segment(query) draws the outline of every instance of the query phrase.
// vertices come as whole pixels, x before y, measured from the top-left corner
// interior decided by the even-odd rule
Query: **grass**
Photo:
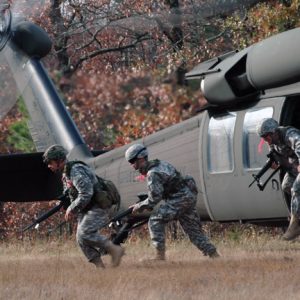
[[[168,240],[167,247],[167,261],[159,263],[146,263],[141,261],[154,253],[149,241],[137,237],[125,244],[126,253],[119,268],[110,268],[110,258],[105,255],[104,260],[107,268],[99,271],[86,261],[73,240],[64,241],[60,240],[48,242],[44,241],[26,241],[0,244],[0,299],[108,299],[115,300],[122,299],[127,300],[143,299],[147,300],[184,299],[275,299],[300,299],[300,288],[299,284],[300,272],[300,242],[283,242],[279,235],[273,236],[269,234],[251,235],[236,232],[232,238],[228,232],[225,238],[221,236],[213,240],[222,256],[220,259],[212,260],[204,256],[185,238],[175,241]]]

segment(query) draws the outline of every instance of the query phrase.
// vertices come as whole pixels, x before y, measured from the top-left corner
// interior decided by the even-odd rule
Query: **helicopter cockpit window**
[[[264,118],[269,118],[273,116],[274,111],[272,107],[267,107],[261,108],[251,110],[245,114],[243,129],[243,160],[244,168],[249,169],[261,168],[264,164],[266,160],[266,156],[263,150],[266,146],[261,144],[261,140],[256,132],[256,127],[260,120]]]
[[[207,151],[208,155],[208,168],[209,172],[214,173],[229,172],[233,171],[233,144],[234,130],[236,119],[236,114],[232,113],[229,114],[211,118],[209,123],[208,134],[208,147]]]

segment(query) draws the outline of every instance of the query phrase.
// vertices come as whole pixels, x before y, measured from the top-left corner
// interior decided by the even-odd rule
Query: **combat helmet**
[[[269,133],[274,133],[279,126],[278,122],[272,118],[264,118],[266,119],[262,119],[260,123],[257,126],[257,134],[261,137],[262,137]]]
[[[126,150],[125,156],[126,160],[130,163],[134,163],[134,162],[137,158],[141,158],[149,156],[148,155],[148,151],[146,147],[144,145],[140,144],[135,144],[131,146]]]
[[[45,151],[43,155],[43,159],[44,163],[48,163],[52,160],[65,160],[66,158],[67,152],[64,147],[61,146],[56,144],[51,146]]]

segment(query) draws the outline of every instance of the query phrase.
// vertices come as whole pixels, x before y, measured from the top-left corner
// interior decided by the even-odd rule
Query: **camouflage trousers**
[[[155,248],[159,250],[165,250],[165,224],[171,221],[175,220],[179,221],[184,231],[188,236],[191,242],[206,255],[213,254],[216,250],[215,246],[211,243],[201,228],[201,222],[196,209],[196,197],[189,193],[184,193],[181,197],[169,199],[159,207],[157,211],[152,213],[149,219],[148,225],[152,242]]]
[[[76,237],[77,242],[85,256],[90,262],[95,259],[99,257],[104,248],[104,244],[108,241],[108,238],[104,236],[99,233],[99,229],[103,227],[106,222],[108,222],[108,215],[107,211],[99,208],[93,208],[85,213],[79,213],[77,220],[78,221]]]
[[[291,214],[292,214],[299,217],[300,219],[300,175],[299,173],[297,177],[290,173],[286,173],[283,180],[282,185],[282,190],[287,193],[292,195],[291,196]]]

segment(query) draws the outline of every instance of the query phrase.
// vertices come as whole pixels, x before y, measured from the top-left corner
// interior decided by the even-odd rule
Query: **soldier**
[[[148,197],[147,199],[132,206],[133,208],[133,213],[144,209],[148,209],[152,210],[162,199],[166,201],[159,206],[158,210],[151,213],[148,224],[151,238],[156,251],[156,256],[151,260],[165,260],[165,224],[173,220],[178,220],[184,230],[188,235],[192,243],[202,251],[204,255],[214,258],[219,256],[214,245],[210,243],[208,239],[201,229],[201,224],[200,219],[196,211],[196,207],[197,195],[188,186],[186,181],[176,169],[170,163],[159,160],[148,161],[148,152],[146,147],[140,144],[135,144],[128,148],[125,154],[126,160],[132,165],[134,169],[139,171],[142,175],[146,175],[148,190]]]
[[[300,167],[299,163],[300,157],[300,130],[293,127],[280,127],[276,120],[272,118],[265,118],[257,126],[257,134],[266,141],[270,147],[270,149],[274,151],[277,162],[271,167],[275,168],[279,164],[286,172],[282,184],[282,190],[290,195],[291,195],[291,214],[289,226],[282,238],[286,240],[294,240],[300,233],[299,219],[300,215]]]
[[[122,247],[115,245],[104,236],[99,234],[98,230],[108,221],[108,210],[100,208],[98,204],[93,199],[95,188],[98,182],[96,175],[87,165],[83,163],[67,162],[66,151],[61,145],[53,145],[45,151],[43,157],[44,163],[46,163],[49,169],[54,172],[62,172],[62,178],[65,192],[68,192],[71,203],[67,209],[65,215],[65,220],[68,221],[72,215],[77,215],[77,219],[78,223],[77,228],[76,239],[82,251],[87,258],[89,262],[93,263],[97,268],[105,268],[101,256],[100,251],[95,248],[104,249],[112,256],[112,266],[118,266],[124,253],[124,249]]]

